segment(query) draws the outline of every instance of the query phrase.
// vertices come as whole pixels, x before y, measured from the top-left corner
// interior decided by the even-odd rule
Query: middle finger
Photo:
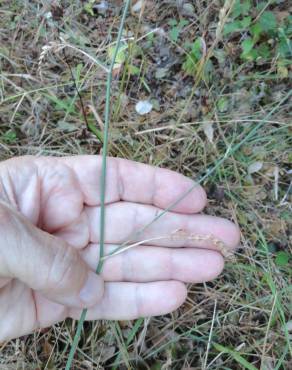
[[[105,243],[112,244],[121,244],[128,240],[133,241],[145,241],[144,243],[150,245],[173,247],[196,247],[214,249],[218,249],[214,243],[214,239],[222,241],[228,249],[233,249],[238,245],[240,236],[237,226],[231,222],[222,218],[199,214],[189,215],[168,212],[151,224],[152,220],[163,211],[155,206],[137,204],[128,202],[117,202],[106,207],[105,232]],[[99,231],[100,217],[100,207],[87,207],[85,211],[88,217],[90,237],[90,242],[95,243],[99,243],[100,239]]]

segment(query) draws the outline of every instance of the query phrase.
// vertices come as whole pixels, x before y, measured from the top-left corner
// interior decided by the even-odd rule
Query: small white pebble
[[[151,101],[146,100],[142,100],[138,102],[135,107],[136,112],[140,115],[145,115],[151,112],[151,111],[153,107],[152,103],[149,102]]]

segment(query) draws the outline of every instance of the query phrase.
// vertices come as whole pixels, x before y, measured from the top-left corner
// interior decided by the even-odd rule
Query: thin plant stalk
[[[106,181],[107,156],[108,144],[108,138],[110,118],[111,98],[111,87],[113,70],[120,45],[126,17],[128,10],[130,0],[126,0],[118,34],[117,41],[115,49],[108,72],[106,88],[105,116],[104,139],[103,143],[102,160],[101,187],[100,204],[100,256],[98,265],[96,269],[96,274],[100,273],[103,265],[104,244],[105,216],[105,203]],[[65,370],[70,370],[72,363],[79,341],[84,322],[87,314],[87,309],[83,309],[78,323],[76,332],[73,341],[69,354],[66,365]]]

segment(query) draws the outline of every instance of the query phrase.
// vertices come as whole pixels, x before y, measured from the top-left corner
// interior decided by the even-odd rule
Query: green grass
[[[237,1],[225,2],[228,12],[219,14],[224,5],[209,1],[207,9],[199,0],[192,2],[196,14],[179,13],[174,0],[167,6],[155,2],[155,9],[146,8],[141,17],[128,14],[123,37],[131,37],[124,52],[122,70],[113,80],[111,93],[112,119],[109,135],[109,154],[176,170],[194,179],[200,178],[209,195],[208,213],[229,218],[238,223],[242,231],[242,245],[237,254],[235,263],[228,262],[223,274],[213,282],[189,286],[187,303],[174,314],[133,322],[102,322],[85,323],[73,363],[73,369],[86,369],[102,367],[109,369],[179,369],[191,367],[198,369],[287,369],[291,364],[291,239],[289,232],[291,213],[289,192],[291,161],[291,99],[287,99],[291,66],[291,25],[286,3]],[[37,71],[41,48],[50,41],[57,41],[58,28],[71,45],[106,65],[110,64],[109,45],[116,38],[122,12],[111,12],[105,17],[88,13],[81,2],[66,2],[66,16],[58,20],[38,22],[42,13],[38,2],[4,1],[1,11],[0,82],[0,159],[27,154],[61,155],[76,154],[99,154],[104,138],[104,131],[90,110],[86,116],[93,130],[86,128],[77,93],[72,83],[69,70],[60,52],[53,51],[47,55],[42,64],[42,81]],[[31,369],[64,369],[77,324],[69,320],[43,333],[38,333],[0,347],[0,365]],[[107,76],[103,68],[81,53],[68,48],[66,53],[84,104],[93,106],[101,118],[105,109],[105,89]],[[155,102],[155,108],[146,119],[137,115],[134,108],[136,101],[151,97]],[[248,175],[249,166],[260,161],[263,167],[257,172]],[[210,122],[213,133],[212,143],[206,136],[205,122]],[[156,32],[144,37],[152,29],[162,27],[165,34]],[[196,40],[202,38],[208,54]],[[156,73],[162,66],[166,71],[162,76]],[[93,24],[98,24],[98,31],[94,31]],[[222,157],[225,162],[216,166]],[[223,157],[229,147],[228,158]]]

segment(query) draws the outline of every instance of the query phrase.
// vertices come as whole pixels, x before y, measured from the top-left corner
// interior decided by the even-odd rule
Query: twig
[[[264,368],[263,365],[265,358],[266,349],[268,337],[272,321],[276,303],[277,303],[277,299],[278,297],[277,292],[276,290],[275,294],[271,310],[268,323],[267,328],[265,335],[263,347],[261,358],[261,365],[260,369],[262,370]]]
[[[86,113],[84,104],[83,99],[81,95],[75,78],[70,64],[67,57],[65,50],[66,49],[62,49],[62,51],[65,62],[67,65],[69,69],[71,76],[72,81],[74,85],[75,89],[79,99],[81,107],[83,117],[87,127],[89,130],[89,124],[87,119],[87,115]]]
[[[97,65],[103,69],[106,73],[110,73],[110,72],[107,66],[106,66],[100,61],[96,58],[82,50],[66,42],[61,38],[62,43],[61,46],[63,48],[67,47],[73,49],[71,50],[77,51],[85,56],[91,60]]]
[[[203,370],[206,370],[207,366],[208,355],[209,353],[211,343],[211,339],[212,337],[214,324],[216,312],[217,310],[217,299],[215,299],[215,302],[214,307],[212,320],[211,325],[208,341],[206,351],[204,363],[203,368]]]

